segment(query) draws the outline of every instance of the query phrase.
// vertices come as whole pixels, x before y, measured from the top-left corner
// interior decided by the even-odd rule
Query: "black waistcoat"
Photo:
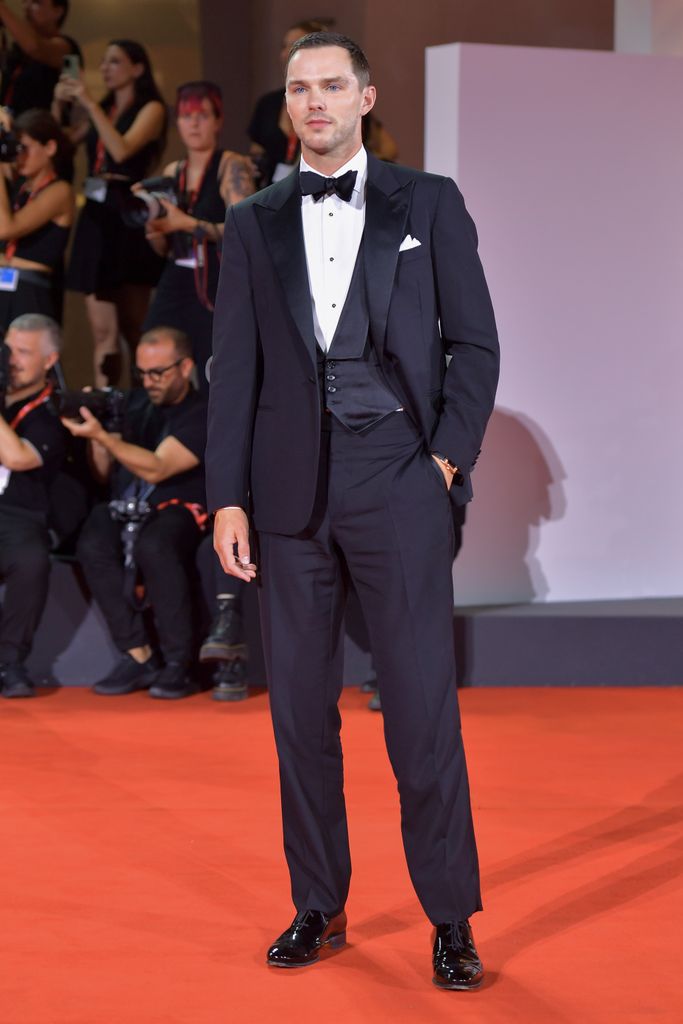
[[[329,350],[325,354],[318,346],[318,368],[323,408],[334,415],[353,432],[361,431],[398,409],[401,404],[386,382],[370,333],[363,245],[361,241],[348,294]]]

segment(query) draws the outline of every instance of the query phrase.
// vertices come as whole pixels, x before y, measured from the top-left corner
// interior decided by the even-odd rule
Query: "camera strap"
[[[192,515],[199,530],[203,532],[206,528],[208,520],[208,514],[202,505],[198,503],[192,503],[181,501],[180,499],[174,498],[162,502],[156,506],[157,512],[169,507],[178,506],[187,509]]]
[[[52,382],[48,381],[45,387],[34,399],[22,406],[9,424],[9,427],[15,431],[18,426],[32,411],[48,401],[52,393],[53,387]]]
[[[193,266],[195,290],[201,305],[211,312],[215,309],[208,296],[208,244],[205,238],[200,241],[193,237],[192,241],[193,257]],[[178,191],[181,197],[185,198],[184,209],[188,214],[192,215],[203,188],[208,170],[213,163],[216,151],[214,148],[203,170],[198,186],[191,191],[187,192],[187,174],[188,160],[178,162],[177,173]]]
[[[28,189],[25,182],[19,189],[12,206],[13,212],[17,212],[38,196],[44,189],[57,180],[57,176],[54,172],[50,172],[42,182],[37,187],[32,190]],[[4,254],[9,263],[15,254],[18,244],[18,239],[7,239]]]

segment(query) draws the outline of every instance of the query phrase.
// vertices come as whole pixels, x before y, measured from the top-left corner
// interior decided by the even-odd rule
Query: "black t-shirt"
[[[46,520],[49,502],[48,494],[50,485],[60,468],[66,452],[67,434],[51,404],[46,402],[31,410],[14,428],[18,436],[30,443],[42,457],[43,465],[32,470],[8,472],[4,467],[0,468],[0,509],[4,507],[17,508],[32,516]],[[10,424],[23,407],[39,396],[40,390],[21,401],[8,404],[2,414],[4,419]]]
[[[206,506],[204,462],[207,426],[207,403],[204,397],[192,389],[178,405],[156,406],[151,403],[144,389],[138,389],[129,393],[124,414],[123,440],[154,451],[164,438],[172,436],[199,459],[199,465],[187,471],[168,478],[150,489],[151,485],[136,478],[120,464],[114,464],[113,491],[115,497],[131,496],[135,494],[155,506],[172,499]]]

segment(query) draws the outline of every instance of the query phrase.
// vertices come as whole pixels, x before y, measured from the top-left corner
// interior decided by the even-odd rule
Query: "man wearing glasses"
[[[92,469],[100,482],[110,482],[113,502],[96,505],[84,526],[78,543],[78,555],[88,583],[106,619],[121,657],[111,672],[92,687],[97,694],[114,696],[148,688],[152,697],[167,699],[183,698],[198,689],[188,675],[193,641],[189,570],[206,520],[203,454],[206,442],[206,401],[190,383],[194,367],[190,339],[182,332],[170,327],[158,327],[144,334],[136,350],[136,373],[141,386],[127,396],[121,434],[110,432],[84,407],[79,410],[83,421],[63,420],[72,434],[90,439]],[[125,570],[122,528],[133,522],[139,530],[134,547],[134,561],[144,580],[146,597],[153,610],[161,652],[153,651],[131,583],[131,570]],[[129,516],[121,522],[120,513]]]

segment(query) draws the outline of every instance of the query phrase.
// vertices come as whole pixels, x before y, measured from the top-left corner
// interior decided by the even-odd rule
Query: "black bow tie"
[[[337,178],[333,177],[327,178],[314,172],[302,171],[299,176],[302,196],[311,195],[316,202],[326,196],[335,194],[342,200],[347,202],[351,199],[358,171],[349,170]]]

